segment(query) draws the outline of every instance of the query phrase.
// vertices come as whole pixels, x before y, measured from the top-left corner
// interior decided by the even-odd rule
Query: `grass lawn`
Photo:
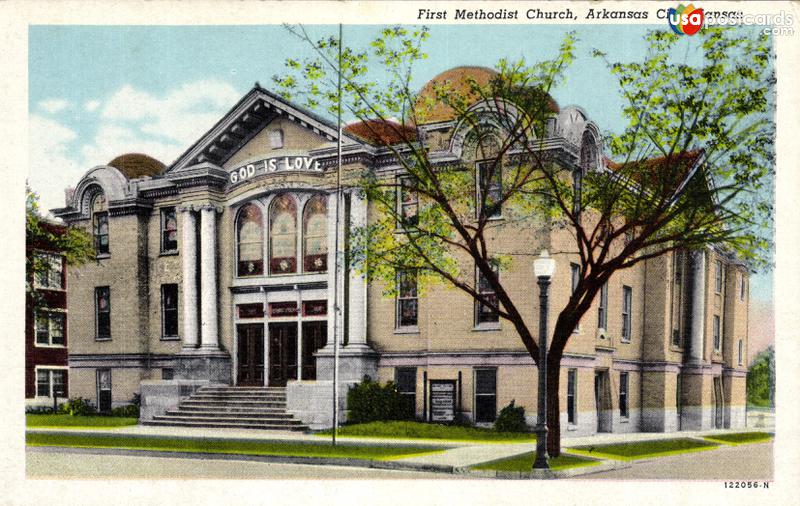
[[[328,444],[312,443],[253,441],[238,441],[206,439],[186,439],[162,437],[137,437],[110,435],[92,436],[72,434],[28,433],[26,437],[27,446],[52,446],[63,447],[108,448],[184,452],[307,457],[352,458],[372,460],[387,460],[400,457],[439,452],[444,448],[428,447],[413,447],[350,445],[340,444],[334,447]]]
[[[671,439],[597,445],[588,445],[569,448],[569,451],[573,451],[582,455],[611,458],[621,460],[629,460],[645,458],[653,456],[659,456],[712,449],[718,447],[718,443],[704,441],[696,439],[684,438]]]
[[[26,414],[26,427],[61,427],[84,428],[111,428],[123,426],[135,425],[139,422],[137,418],[102,416],[72,416],[67,414],[63,415],[45,414]]]
[[[471,469],[482,470],[491,470],[517,472],[526,472],[531,471],[533,463],[535,459],[535,452],[530,452],[513,457],[485,463],[471,467]],[[558,457],[549,459],[550,468],[553,470],[562,470],[570,468],[597,465],[600,461],[563,453]]]
[[[386,422],[374,422],[344,426],[339,429],[337,434],[343,437],[376,437],[422,439],[433,439],[467,441],[495,441],[499,442],[520,441],[534,442],[536,439],[533,433],[508,433],[498,432],[492,429],[456,426],[406,421],[388,421]],[[329,435],[331,431],[322,431],[317,435]]]
[[[714,442],[720,442],[728,444],[740,444],[760,442],[768,441],[774,438],[774,434],[765,432],[744,432],[740,433],[721,434],[717,435],[707,436],[703,439]]]

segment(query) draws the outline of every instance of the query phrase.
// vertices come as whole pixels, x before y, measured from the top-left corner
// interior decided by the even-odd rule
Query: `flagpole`
[[[339,245],[340,217],[341,182],[342,146],[342,26],[340,22],[339,28],[338,63],[338,89],[337,126],[338,130],[337,143],[337,160],[335,218],[335,246],[334,285],[333,289],[334,305],[333,343],[334,347],[333,382],[333,417],[332,446],[336,445],[339,417],[339,397],[338,386],[339,352],[339,340],[338,323],[340,312],[338,285],[339,287],[340,259]]]

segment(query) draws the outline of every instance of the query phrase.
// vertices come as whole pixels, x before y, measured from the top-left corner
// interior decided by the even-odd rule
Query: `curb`
[[[484,470],[474,470],[467,467],[454,469],[454,473],[459,474],[467,474],[483,478],[509,479],[520,480],[546,480],[572,478],[602,472],[633,467],[630,462],[597,460],[597,464],[579,466],[560,470],[550,470],[523,472]]]
[[[340,458],[319,457],[281,456],[215,453],[189,452],[154,450],[141,450],[114,448],[92,448],[49,446],[28,446],[25,450],[49,453],[53,452],[79,454],[113,455],[128,456],[145,456],[161,458],[176,458],[206,460],[244,461],[285,464],[320,465],[369,468],[391,470],[399,470],[455,474],[454,466],[428,464],[403,463],[398,461],[388,461]]]

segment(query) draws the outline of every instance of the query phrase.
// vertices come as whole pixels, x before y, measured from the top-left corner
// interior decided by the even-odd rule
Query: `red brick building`
[[[26,253],[29,258],[39,257],[45,267],[34,273],[30,267],[27,282],[32,286],[27,292],[26,299],[25,394],[26,406],[53,406],[53,396],[63,399],[68,397],[68,376],[66,263],[63,255],[51,244],[42,240],[35,240],[26,244]],[[41,220],[39,225],[52,234],[62,234],[66,227]]]

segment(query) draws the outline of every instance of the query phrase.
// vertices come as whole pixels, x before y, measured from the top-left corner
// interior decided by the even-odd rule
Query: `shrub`
[[[501,410],[494,426],[496,431],[503,432],[527,432],[528,428],[525,419],[525,411],[523,406],[516,407],[513,399],[510,404]]]
[[[52,406],[28,406],[25,410],[25,414],[53,414],[53,410]]]
[[[362,382],[350,388],[347,397],[347,405],[349,412],[348,423],[365,423],[374,421],[401,420],[413,419],[414,414],[408,403],[406,403],[393,382],[389,382],[383,386],[379,383],[365,377]]]
[[[68,414],[74,416],[86,416],[96,414],[96,410],[90,401],[81,397],[76,397],[68,401],[60,406],[60,412],[63,414]]]
[[[125,417],[138,418],[140,410],[138,406],[134,404],[130,404],[111,409],[111,416],[116,417]]]

